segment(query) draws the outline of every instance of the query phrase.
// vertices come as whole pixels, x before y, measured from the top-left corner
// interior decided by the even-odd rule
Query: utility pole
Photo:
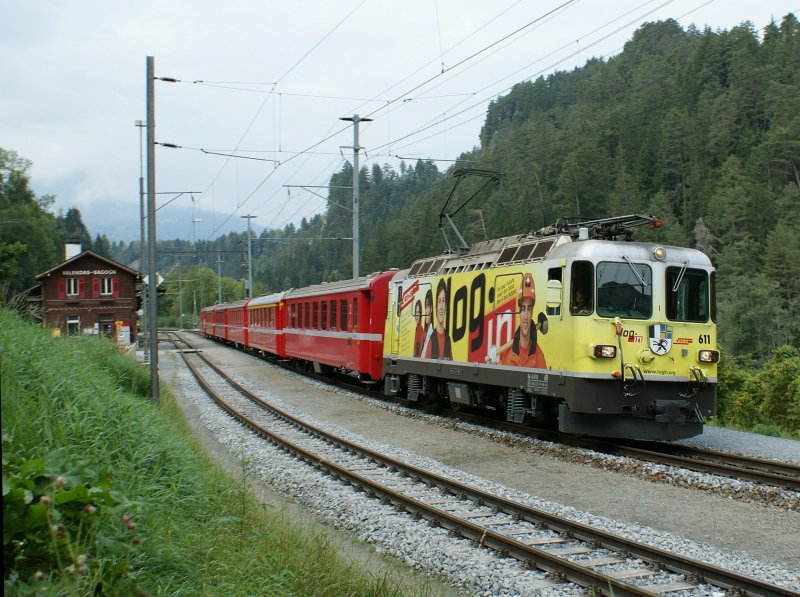
[[[182,274],[181,269],[179,264],[178,266],[178,271],[179,293],[179,329],[182,330],[184,329],[184,319],[183,304],[182,281]]]
[[[196,239],[196,232],[195,227],[197,223],[201,222],[202,220],[198,218],[192,218],[192,233],[193,255],[195,264],[197,264],[197,260],[198,258],[197,254]]]
[[[154,84],[155,80],[153,56],[146,56],[146,93],[147,115],[147,171],[148,221],[147,225],[148,233],[148,302],[149,306],[148,311],[150,354],[151,399],[154,403],[159,402],[158,351],[157,290],[158,282],[156,272],[156,199],[155,176],[155,127]]]
[[[353,122],[354,132],[354,137],[353,150],[354,154],[353,173],[353,278],[359,278],[359,273],[360,238],[359,221],[359,153],[361,148],[359,145],[359,122],[368,122],[373,120],[369,118],[361,118],[356,114],[351,117],[341,117],[340,120]]]
[[[218,258],[216,262],[217,266],[218,280],[218,304],[222,304],[222,289],[221,268],[221,264],[224,262],[221,259],[221,254],[218,250]]]
[[[144,156],[143,155],[143,132],[144,124],[142,120],[135,120],[135,126],[139,127],[140,147],[140,166],[139,189],[140,211],[140,242],[141,246],[140,271],[143,275],[148,270],[147,261],[147,254],[145,232],[146,223],[145,206],[145,189],[143,169]],[[143,348],[143,352],[144,362],[147,363],[149,358],[149,352],[147,326],[148,297],[147,284],[141,285],[142,298],[141,339],[140,343]]]
[[[245,298],[249,298],[252,297],[252,265],[251,242],[251,225],[250,220],[257,217],[254,215],[248,215],[241,216],[241,218],[247,219],[248,232],[247,237],[247,279],[245,293]]]

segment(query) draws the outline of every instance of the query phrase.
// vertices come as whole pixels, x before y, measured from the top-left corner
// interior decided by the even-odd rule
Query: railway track
[[[510,432],[580,448],[584,448],[607,454],[633,458],[644,461],[687,469],[796,491],[800,491],[800,465],[725,452],[714,451],[677,444],[660,442],[604,440],[600,439],[576,437],[548,430],[522,428],[518,425],[511,424],[461,412],[447,412],[448,416]]]
[[[800,465],[727,452],[719,452],[685,445],[663,442],[627,440],[605,440],[596,438],[578,437],[551,430],[526,427],[474,413],[435,408],[436,414],[515,434],[591,450],[605,454],[632,458],[647,462],[686,469],[733,479],[748,481],[762,485],[800,492]],[[308,373],[312,377],[324,383],[333,384],[358,393],[382,400],[392,399],[348,380],[333,380],[329,377]],[[408,406],[407,402],[401,399],[393,399],[396,403]],[[418,403],[417,408],[426,408]]]
[[[756,595],[797,595],[791,591],[726,570],[622,538],[480,490],[395,460],[306,424],[287,412],[265,402],[231,379],[215,365],[182,340],[177,340],[176,346],[200,384],[221,406],[245,425],[283,449],[291,451],[309,464],[362,490],[373,497],[474,541],[478,545],[493,549],[549,573],[552,582],[566,580],[604,594],[625,595],[650,595],[699,589],[736,591]]]

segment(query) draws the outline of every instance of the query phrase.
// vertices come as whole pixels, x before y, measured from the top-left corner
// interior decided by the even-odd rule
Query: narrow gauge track
[[[625,441],[615,441],[571,436],[554,431],[522,427],[512,424],[462,412],[448,412],[448,416],[453,416],[465,421],[490,426],[497,429],[581,448],[585,448],[606,454],[629,457],[654,463],[678,467],[701,472],[778,487],[782,487],[794,491],[800,491],[800,465],[737,454],[703,449],[678,444],[629,440]]]
[[[627,457],[662,465],[672,466],[709,474],[800,492],[800,465],[738,454],[710,450],[672,443],[629,440],[608,440],[570,435],[547,429],[526,427],[471,412],[435,408],[436,414],[507,432],[580,448],[590,449],[605,454]],[[303,373],[323,383],[332,384],[374,398],[409,406],[407,401],[378,394],[362,385],[342,379],[336,380],[309,372]],[[426,409],[425,405],[417,403],[416,408]]]
[[[605,594],[621,595],[652,595],[697,589],[706,583],[735,592],[757,595],[798,595],[790,590],[610,534],[474,488],[393,459],[340,438],[301,421],[289,413],[264,401],[230,378],[218,367],[176,335],[172,340],[203,389],[221,406],[242,423],[281,448],[293,453],[313,466],[362,490],[374,498],[393,505],[487,547],[550,573],[557,580],[566,580]],[[222,384],[236,391],[237,397],[224,399],[214,387]],[[200,371],[200,367],[215,373],[218,379],[211,383]],[[201,367],[192,363],[196,359],[202,363]],[[189,348],[181,350],[180,342]],[[701,590],[714,590],[704,585]]]

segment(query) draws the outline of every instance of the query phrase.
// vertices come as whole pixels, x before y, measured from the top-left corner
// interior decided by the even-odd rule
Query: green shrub
[[[758,433],[791,437],[800,437],[800,349],[790,346],[782,346],[777,349],[766,362],[757,367],[749,358],[724,355],[720,362],[718,396],[718,418],[720,424]]]
[[[83,462],[70,462],[63,450],[57,449],[40,458],[23,459],[13,450],[10,438],[3,437],[3,536],[4,586],[6,593],[43,593],[61,588],[74,595],[101,594],[113,587],[116,592],[136,589],[127,559],[141,540],[135,533],[135,524],[130,518],[135,506],[111,488],[111,477],[107,470],[97,470]]]

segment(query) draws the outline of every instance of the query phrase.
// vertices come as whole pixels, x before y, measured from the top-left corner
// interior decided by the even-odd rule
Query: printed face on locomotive
[[[404,281],[398,295],[400,302],[400,330],[399,355],[412,356],[416,323],[415,306],[420,296],[424,305],[423,318],[426,330],[431,317],[437,333],[446,334],[452,345],[453,360],[482,363],[499,363],[503,352],[509,350],[516,334],[526,346],[530,346],[536,305],[535,294],[536,283],[532,269],[516,267],[414,279]]]

